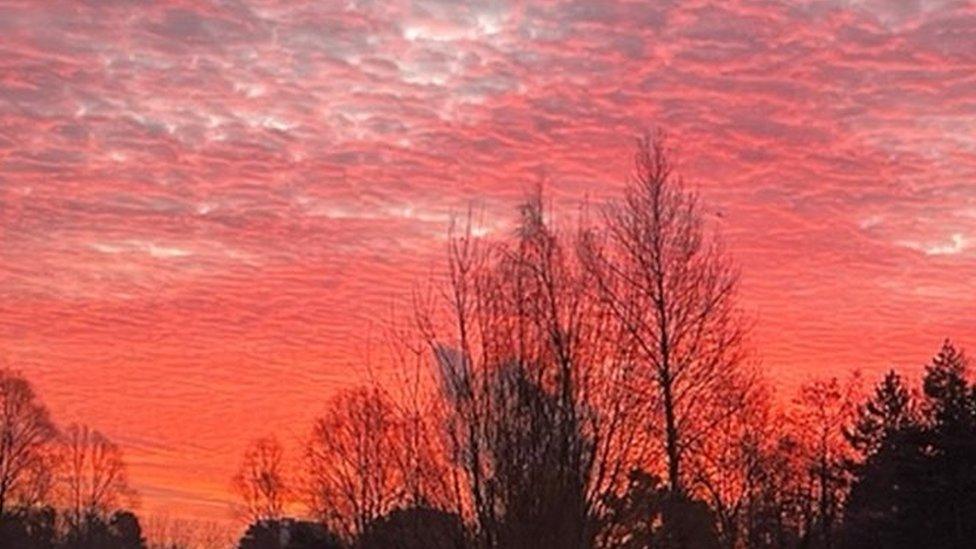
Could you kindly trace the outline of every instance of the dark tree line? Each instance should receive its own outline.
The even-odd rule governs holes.
[[[892,372],[863,403],[857,380],[822,379],[803,386],[791,402],[781,402],[756,372],[745,345],[747,326],[736,304],[737,274],[709,227],[698,199],[675,174],[661,140],[640,141],[633,178],[622,197],[593,216],[584,206],[578,218],[557,225],[540,192],[524,203],[516,229],[508,236],[477,237],[469,222],[452,230],[444,283],[430,293],[417,292],[410,328],[396,332],[395,385],[372,384],[334,396],[307,440],[301,462],[286,474],[277,442],[257,441],[247,454],[236,482],[250,526],[240,548],[432,548],[821,549],[971,546],[976,522],[976,387],[969,383],[964,356],[948,342],[926,371],[919,391],[914,391]],[[308,522],[283,518],[303,508]]]

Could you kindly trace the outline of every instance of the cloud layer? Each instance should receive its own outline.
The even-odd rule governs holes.
[[[361,373],[374,323],[387,318],[397,295],[437,267],[450,217],[473,204],[487,219],[486,230],[501,230],[526,188],[544,179],[557,201],[602,200],[627,180],[633,137],[651,126],[669,131],[685,178],[700,188],[743,273],[742,303],[758,318],[754,342],[771,376],[786,386],[809,375],[918,365],[945,336],[976,344],[976,5],[953,1],[667,2],[243,2],[38,2],[0,1],[0,281],[0,356],[33,377],[59,418],[89,421],[127,444],[145,507],[170,506],[222,518],[227,481],[248,438],[276,429],[286,438],[301,436],[327,393]]]

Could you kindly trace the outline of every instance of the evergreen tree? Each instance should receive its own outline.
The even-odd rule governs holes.
[[[915,403],[909,391],[905,386],[902,378],[892,369],[876,387],[872,398],[858,407],[856,420],[852,429],[846,431],[844,435],[861,456],[866,458],[878,452],[885,441],[893,434],[916,423]]]
[[[929,422],[926,444],[931,457],[927,475],[920,480],[926,483],[929,499],[926,509],[932,525],[931,536],[927,542],[931,546],[951,548],[971,547],[976,535],[976,389],[967,380],[967,363],[964,353],[946,341],[931,365],[926,368],[923,385]]]
[[[890,372],[877,388],[873,397],[859,409],[857,421],[847,434],[850,442],[861,454],[861,461],[851,465],[854,481],[845,512],[845,545],[849,547],[876,547],[882,549],[937,547],[949,549],[971,547],[976,535],[976,390],[967,379],[967,364],[964,354],[947,341],[923,375],[923,402],[917,406],[897,375]]]
[[[929,466],[924,449],[925,434],[919,417],[915,412],[915,403],[900,377],[891,370],[876,387],[872,398],[860,406],[853,428],[845,433],[851,444],[861,456],[861,461],[849,464],[854,479],[845,512],[844,545],[850,547],[906,548],[919,546],[925,531],[920,496],[926,489],[922,481]]]

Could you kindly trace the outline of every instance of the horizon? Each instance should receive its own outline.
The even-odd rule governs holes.
[[[0,2],[0,330],[0,364],[24,372],[59,423],[90,423],[122,446],[142,513],[230,521],[231,478],[249,441],[270,432],[293,444],[306,435],[331,394],[384,367],[384,326],[410,304],[410,292],[444,268],[450,220],[473,208],[488,239],[511,234],[518,205],[540,181],[559,218],[571,219],[584,199],[596,209],[618,194],[633,174],[634,139],[647,131],[665,130],[681,176],[701,194],[709,226],[718,232],[742,278],[737,302],[754,323],[748,346],[782,399],[803,382],[861,371],[870,384],[894,366],[913,380],[947,337],[966,350],[976,347],[976,30],[976,5],[970,2],[917,2],[898,9],[883,2],[746,2],[721,8],[693,1],[649,8],[628,2],[528,4],[428,2],[368,5],[176,2],[144,7],[77,4],[73,12],[30,2]]]

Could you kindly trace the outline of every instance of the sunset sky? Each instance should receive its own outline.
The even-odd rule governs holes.
[[[123,445],[144,512],[226,519],[230,477],[248,440],[273,431],[290,443],[304,436],[329,394],[360,379],[386,320],[441,263],[451,216],[475,208],[488,235],[508,232],[516,203],[540,180],[567,218],[582,197],[597,205],[619,190],[629,175],[634,137],[650,127],[668,131],[682,174],[705,198],[710,224],[721,233],[742,274],[741,305],[755,320],[751,343],[769,378],[786,393],[803,380],[860,369],[871,378],[892,365],[916,371],[947,335],[976,353],[976,3],[937,0],[772,2],[478,2],[0,1],[0,362],[27,374],[59,422],[86,421]]]

